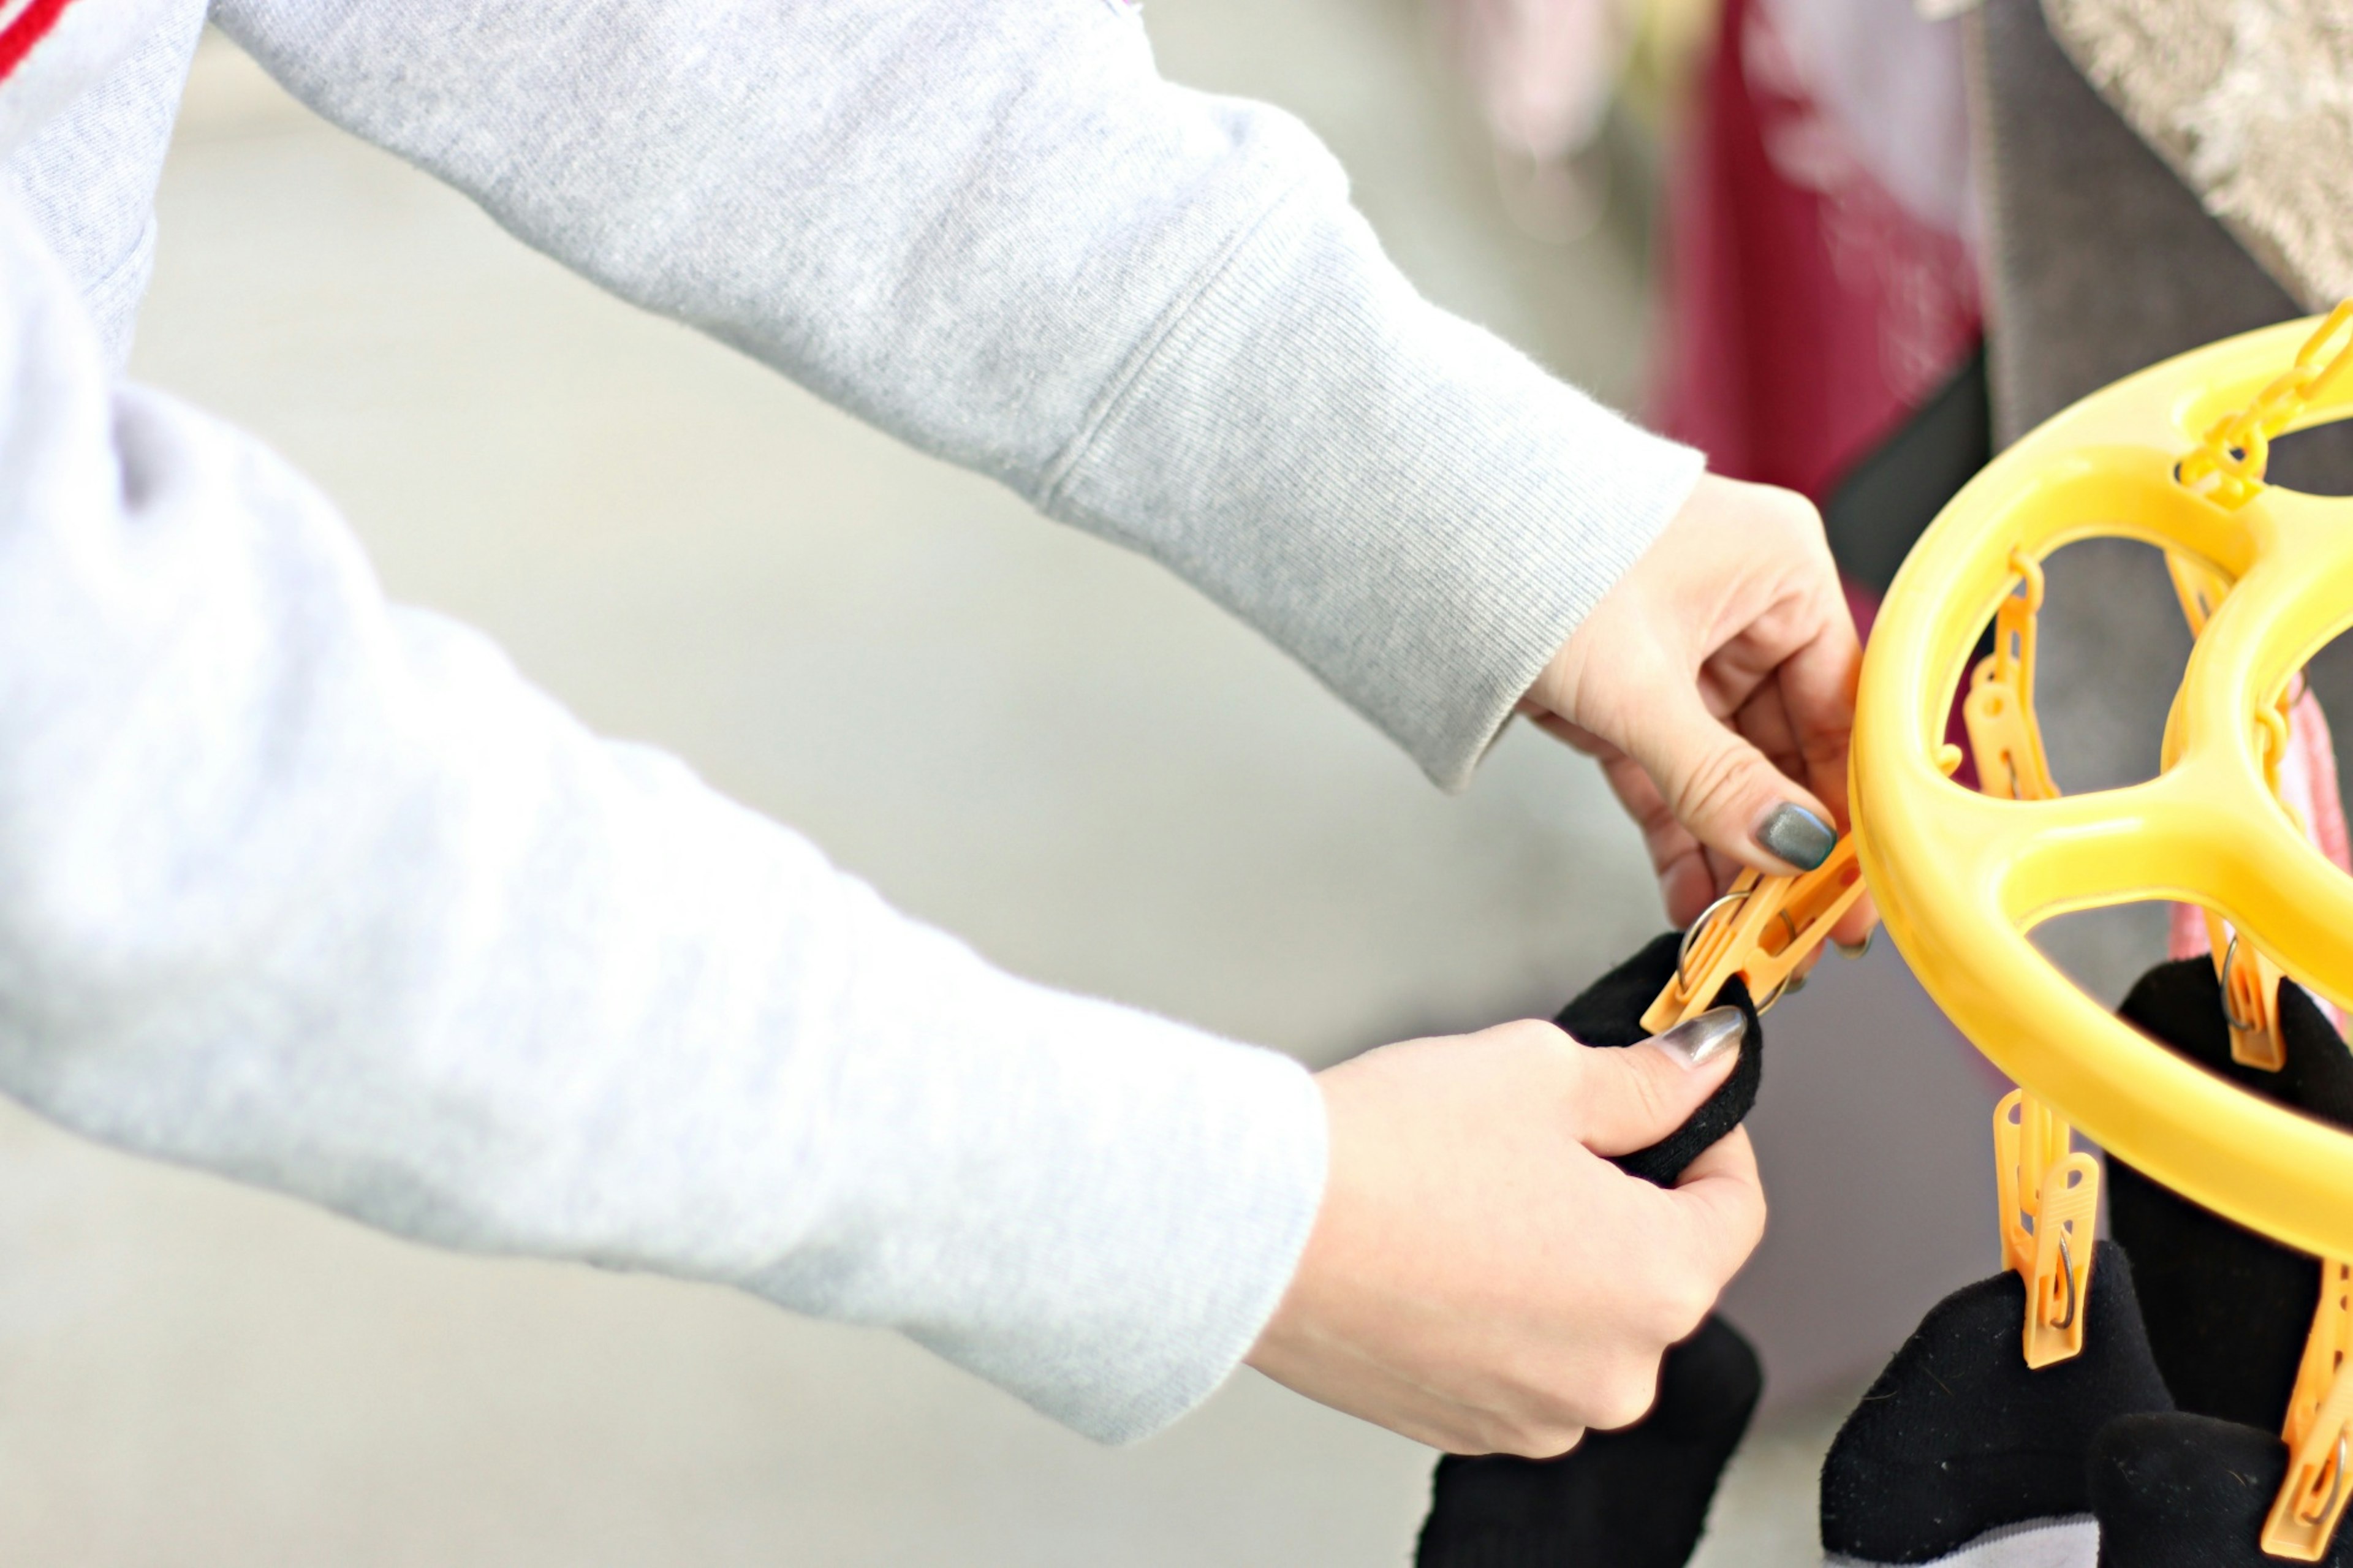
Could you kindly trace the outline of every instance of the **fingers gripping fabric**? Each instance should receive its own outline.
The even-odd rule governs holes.
[[[2144,1337],[2130,1267],[2121,1249],[2105,1241],[2091,1277],[2085,1350],[2079,1357],[2034,1371],[2025,1365],[2019,1334],[2025,1304],[2023,1283],[2010,1270],[1964,1288],[1935,1307],[1868,1391],[1832,1444],[1821,1473],[1820,1520],[1823,1546],[1834,1564],[1937,1564],[1941,1568],[2091,1568],[2098,1540],[2086,1480],[2087,1454],[2103,1427],[2121,1415],[2168,1411],[2172,1405]]]
[[[1721,1472],[1746,1429],[1762,1389],[1762,1372],[1752,1346],[1725,1321],[1711,1316],[1692,1337],[1671,1350],[1662,1363],[1658,1400],[1643,1421],[1619,1431],[1588,1433],[1577,1447],[1555,1459],[1533,1460],[1506,1456],[1444,1457],[1436,1468],[1432,1507],[1419,1537],[1415,1568],[1682,1568],[1696,1546]]]
[[[1736,1127],[1754,1107],[1761,1080],[1762,1035],[1758,1014],[1743,983],[1736,976],[1711,1001],[1714,1005],[1738,1005],[1746,1019],[1738,1062],[1725,1083],[1679,1128],[1658,1143],[1611,1161],[1629,1173],[1664,1186],[1673,1184],[1691,1162]],[[1657,937],[1632,957],[1595,982],[1564,1008],[1554,1022],[1583,1045],[1603,1048],[1628,1047],[1648,1037],[1640,1017],[1674,973],[1683,933],[1671,931]]]
[[[2111,1232],[2130,1257],[2143,1289],[2143,1308],[2151,1350],[2179,1409],[2266,1430],[2276,1427],[2288,1403],[2320,1285],[2320,1263],[2206,1210],[2111,1156],[2108,1172]],[[2254,1092],[2341,1125],[2353,1125],[2353,1059],[2309,994],[2289,981],[2280,984],[2278,1005],[2286,1061],[2277,1073],[2234,1062],[2213,963],[2202,955],[2157,966],[2137,984],[2119,1010],[2125,1018],[2207,1069]]]
[[[1419,1541],[1415,1568],[1681,1568],[1696,1546],[1720,1474],[1745,1431],[1762,1389],[1762,1372],[1753,1349],[1731,1325],[1713,1317],[1662,1360],[1658,1399],[1643,1420],[1614,1432],[1591,1432],[1568,1454],[1542,1461],[1499,1455],[1441,1458],[1433,1479],[1433,1502]],[[1738,1064],[1725,1084],[1668,1138],[1612,1162],[1632,1175],[1664,1186],[1742,1121],[1755,1103],[1761,1075],[1761,1026],[1744,984],[1736,977],[1713,1001],[1740,1006],[1746,1023]],[[1670,931],[1593,984],[1558,1014],[1556,1024],[1588,1047],[1624,1048],[1648,1037],[1640,1017],[1673,973],[1683,936]]]

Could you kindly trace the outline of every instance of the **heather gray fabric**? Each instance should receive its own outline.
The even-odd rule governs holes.
[[[1976,147],[1982,192],[1992,395],[1998,447],[2110,381],[2216,339],[2305,314],[2094,89],[2051,36],[2037,0],[1985,0],[1968,26]],[[2074,792],[2132,782],[2155,773],[2164,721],[2191,644],[2159,555],[2128,541],[2099,540],[2071,546],[2048,562],[2048,611],[2042,616],[2037,703],[2054,773],[2062,787]],[[2147,904],[2053,925],[2038,936],[2077,977],[2113,1005],[2166,950],[2166,909]],[[2353,441],[2320,432],[2281,444],[2272,471],[2281,482],[2337,494],[2353,491]],[[2313,683],[2339,734],[2353,733],[2353,650],[2333,650],[2312,667]]]
[[[385,603],[332,508],[251,439],[117,377],[153,249],[153,193],[204,0],[71,0],[58,26],[0,94],[0,1088],[95,1137],[289,1191],[440,1246],[572,1258],[731,1283],[802,1310],[896,1328],[1097,1437],[1143,1436],[1204,1397],[1243,1356],[1286,1288],[1321,1198],[1325,1138],[1319,1094],[1297,1065],[1152,1016],[1027,985],[884,906],[794,834],[717,798],[674,760],[591,738],[474,634]],[[1620,421],[1486,333],[1423,303],[1382,256],[1328,153],[1285,115],[1160,83],[1134,14],[1103,0],[237,0],[218,19],[314,106],[468,190],[509,228],[630,299],[703,328],[915,443],[998,477],[1050,512],[1163,559],[1295,654],[1448,785],[1460,784],[1540,666],[1683,500],[1699,460]]]
[[[156,235],[153,200],[203,18],[203,8],[175,0],[146,0],[157,17],[128,57],[39,127],[1,168],[68,272],[76,281],[111,363],[118,365],[128,356],[133,322],[151,275]]]
[[[0,205],[0,1087],[90,1135],[308,1197],[389,1230],[451,1247],[567,1258],[733,1284],[809,1313],[895,1327],[1085,1431],[1113,1439],[1147,1433],[1208,1393],[1247,1350],[1286,1285],[1320,1198],[1324,1148],[1318,1091],[1297,1064],[1145,1015],[1028,985],[891,909],[798,837],[714,795],[672,758],[589,736],[480,637],[435,615],[387,606],[340,517],[269,452],[169,398],[110,382],[73,292],[12,205]]]
[[[706,330],[917,445],[999,478],[1050,514],[1155,556],[1291,652],[1450,788],[1460,787],[1549,654],[1670,517],[1700,469],[1698,455],[1639,431],[1486,332],[1422,301],[1382,254],[1329,153],[1287,114],[1162,83],[1134,14],[1103,0],[838,0],[814,6],[617,0],[551,11],[515,0],[227,0],[216,19],[319,111],[464,188],[516,234],[629,299]],[[153,50],[110,79],[106,103],[81,102],[16,160],[23,183],[77,194],[35,214],[85,288],[111,349],[128,351],[132,299],[97,279],[136,272],[131,237],[145,225],[161,147],[127,144],[179,85]]]

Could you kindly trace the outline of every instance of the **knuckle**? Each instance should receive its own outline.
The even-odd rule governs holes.
[[[1510,1450],[1519,1457],[1531,1459],[1552,1459],[1565,1455],[1579,1445],[1586,1429],[1579,1426],[1559,1423],[1548,1423],[1528,1427],[1519,1435],[1520,1441]]]
[[[1604,1376],[1593,1391],[1591,1425],[1597,1428],[1614,1431],[1640,1421],[1650,1410],[1656,1398],[1659,1363],[1657,1356],[1630,1359]]]
[[[1660,1328],[1669,1344],[1679,1342],[1697,1329],[1714,1309],[1717,1292],[1698,1280],[1691,1280],[1669,1290],[1658,1302]]]
[[[1820,510],[1808,498],[1798,491],[1773,486],[1769,498],[1769,514],[1775,522],[1792,531],[1809,534],[1820,534],[1824,526]]]
[[[1546,1020],[1538,1018],[1525,1018],[1512,1021],[1496,1026],[1499,1037],[1514,1046],[1534,1050],[1552,1051],[1571,1038],[1561,1027]]]
[[[1630,1054],[1630,1059],[1639,1064],[1629,1087],[1636,1109],[1651,1125],[1660,1125],[1682,1120],[1686,1111],[1675,1091],[1679,1086],[1666,1076],[1672,1068],[1655,1051]]]
[[[1710,748],[1693,766],[1675,793],[1675,816],[1685,822],[1701,822],[1733,812],[1751,774],[1749,752],[1727,735],[1722,742]]]
[[[1654,1359],[1666,1348],[1690,1335],[1714,1309],[1719,1293],[1716,1283],[1687,1260],[1661,1258],[1645,1275],[1638,1310],[1628,1335]]]
[[[1587,1430],[1562,1417],[1541,1417],[1537,1415],[1522,1415],[1492,1424],[1480,1436],[1487,1446],[1487,1453],[1506,1453],[1521,1459],[1556,1459],[1576,1447]]]
[[[1766,1234],[1767,1220],[1767,1208],[1762,1191],[1752,1186],[1743,1192],[1736,1209],[1735,1230],[1739,1260],[1744,1263],[1761,1243]]]

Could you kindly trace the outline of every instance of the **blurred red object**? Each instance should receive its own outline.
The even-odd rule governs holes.
[[[1982,331],[1977,273],[1964,237],[1908,209],[1874,174],[1854,128],[1822,101],[1771,6],[1757,0],[1727,0],[1669,190],[1666,330],[1652,418],[1659,428],[1705,451],[1715,472],[1795,489],[1822,502],[1853,465],[1904,423],[1971,352]],[[1952,127],[1920,119],[1887,127],[1887,135],[1959,135],[1957,104]],[[1951,210],[1967,210],[1957,189]]]

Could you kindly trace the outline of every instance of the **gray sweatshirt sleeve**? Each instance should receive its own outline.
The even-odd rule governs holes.
[[[897,1328],[1087,1433],[1115,1440],[1146,1434],[1208,1394],[1248,1349],[1288,1281],[1321,1196],[1325,1138],[1317,1090],[1295,1063],[1133,1011],[1026,984],[887,907],[797,837],[716,795],[672,759],[591,737],[476,635],[433,615],[386,605],[349,532],[322,499],[257,443],[160,395],[111,384],[79,300],[16,205],[0,198],[0,1088],[61,1121],[116,1143],[299,1194],[395,1232],[450,1247],[558,1257],[731,1284],[815,1314]]]
[[[1422,301],[1380,251],[1328,153],[1288,115],[1162,82],[1134,11],[1113,0],[220,0],[217,20],[314,109],[468,191],[511,230],[627,298],[698,326],[923,448],[994,475],[1050,513],[1155,555],[1292,652],[1448,786],[1459,786],[1546,659],[1673,512],[1699,470],[1697,455],[1640,432],[1485,332]]]

